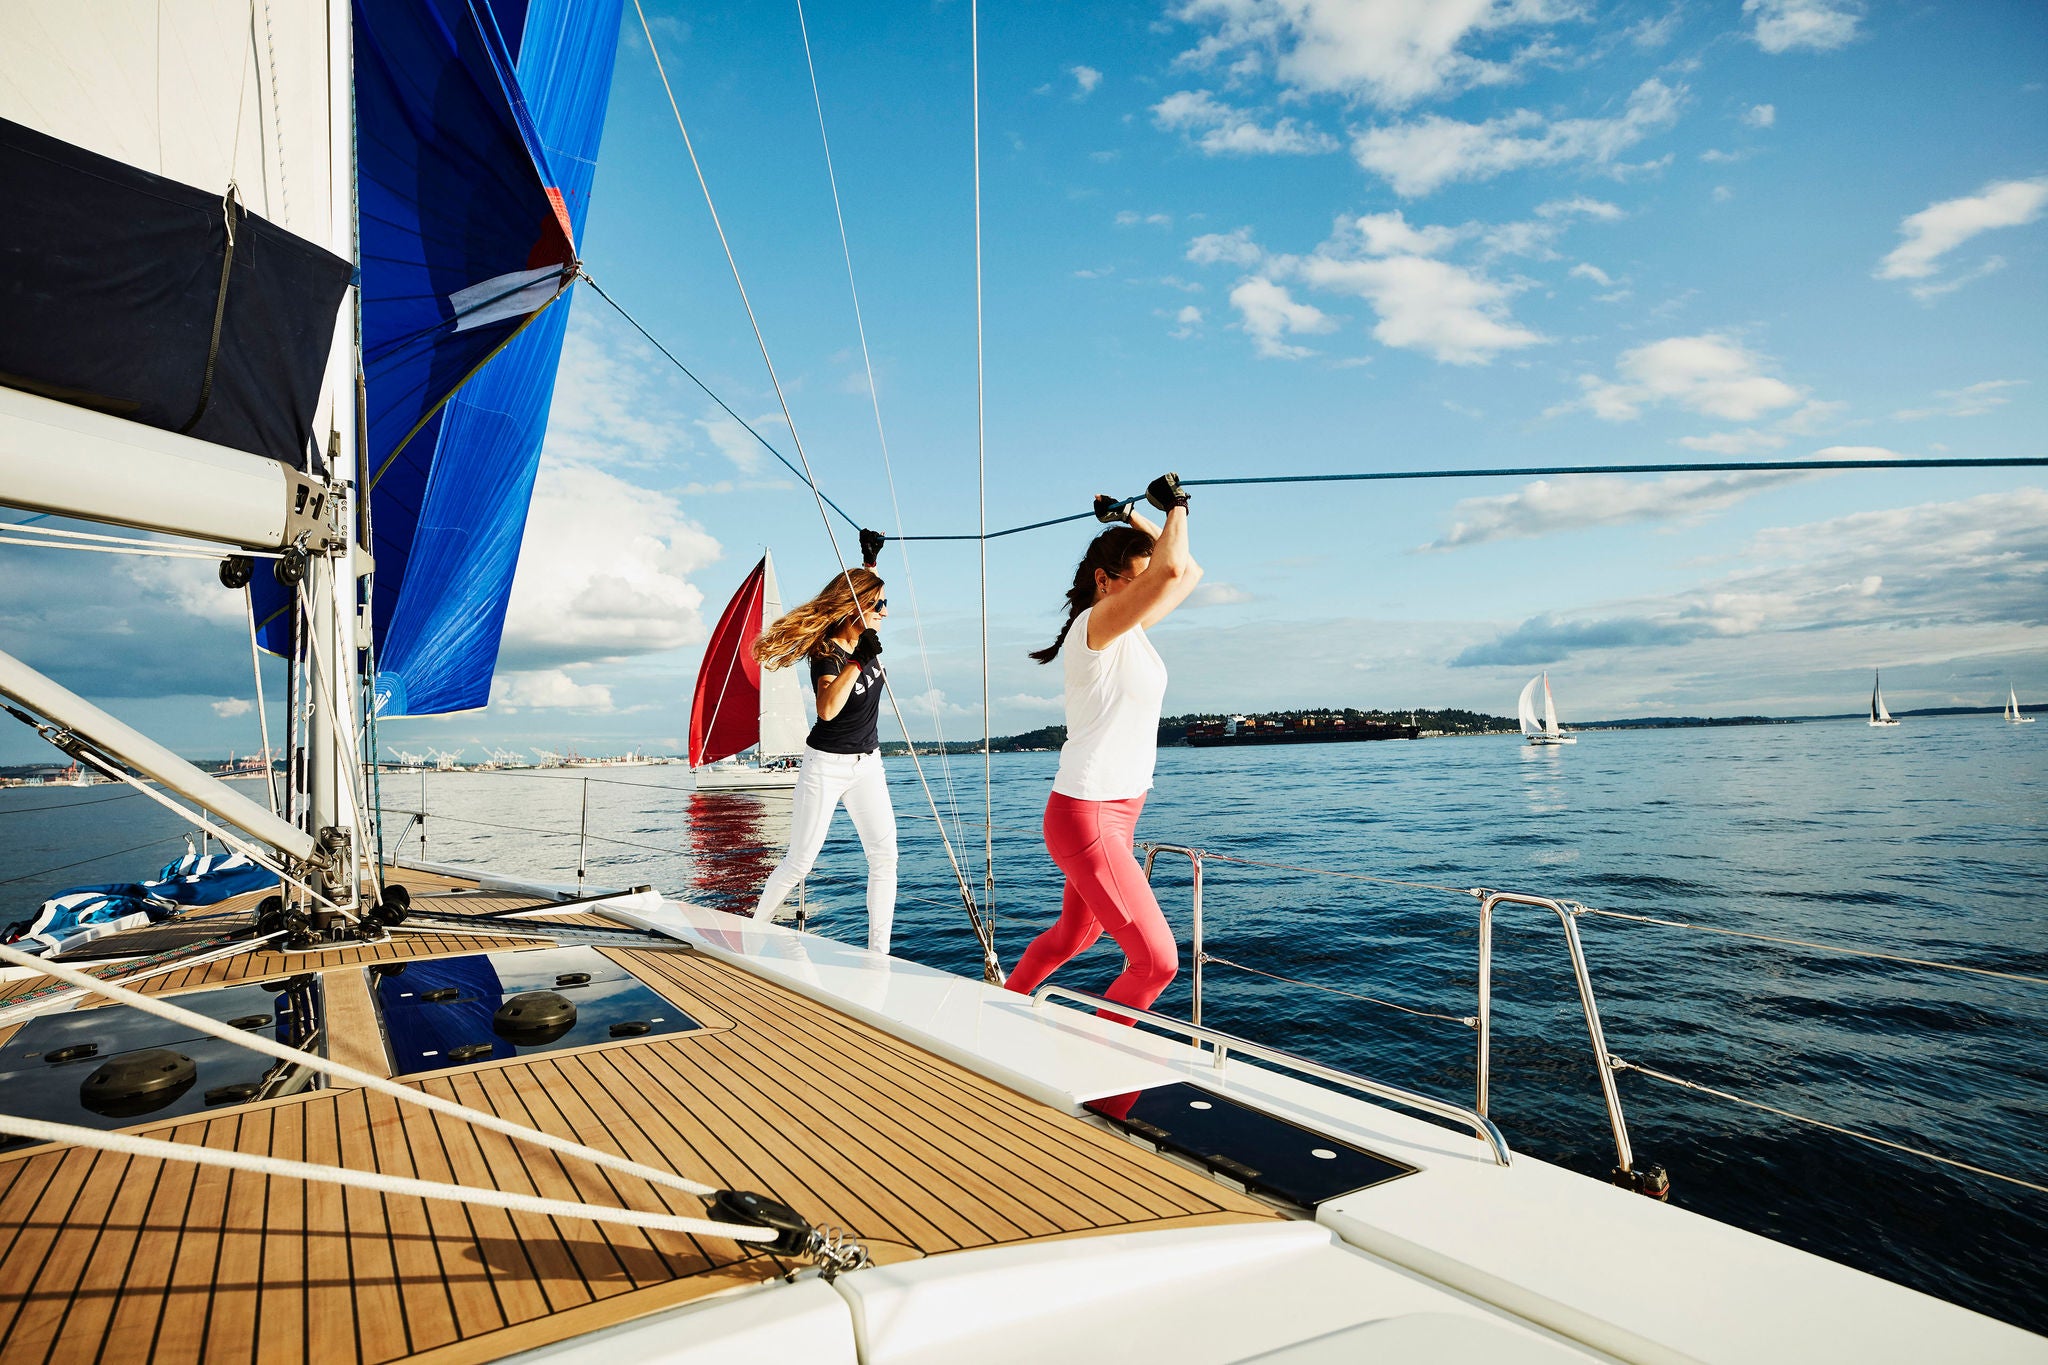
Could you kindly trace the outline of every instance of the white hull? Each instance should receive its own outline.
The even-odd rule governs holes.
[[[1894,719],[1873,719],[1866,722],[1868,726],[1875,727],[1886,728],[1899,726],[1900,722]]]
[[[1530,746],[1551,746],[1575,744],[1577,740],[1576,736],[1568,735],[1553,735],[1540,734],[1528,737],[1527,742]]]
[[[697,790],[787,790],[795,788],[799,770],[795,767],[764,769],[751,765],[738,764],[734,765],[711,765],[693,770]]]

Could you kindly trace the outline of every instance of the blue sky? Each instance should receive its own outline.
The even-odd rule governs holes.
[[[982,16],[987,483],[992,527],[1062,514],[1172,467],[1186,476],[1761,458],[2042,455],[2048,201],[2048,12],[2033,4],[1907,5],[1820,0],[1592,5],[1553,0],[1190,0],[1162,5],[1001,7]],[[1455,705],[1507,713],[1523,680],[1547,667],[1567,717],[1853,710],[1882,666],[1893,708],[2048,698],[2048,482],[2033,472],[1905,471],[1204,489],[1193,509],[1203,595],[1156,636],[1173,674],[1167,709]],[[613,748],[677,742],[705,629],[766,543],[794,599],[834,567],[811,498],[586,290],[575,307],[495,704],[487,714],[386,725],[391,743]],[[904,525],[915,533],[975,527],[975,359],[968,10],[949,4],[821,7],[807,16]],[[895,531],[794,4],[659,4],[648,13],[802,436],[825,490],[869,524]],[[631,4],[583,254],[592,273],[744,416],[793,452]],[[980,732],[975,551],[961,544],[911,547],[923,658],[902,559],[890,548],[892,674],[919,731]],[[1058,675],[1021,657],[1049,637],[1084,527],[995,541],[988,558],[996,733],[1057,721]],[[195,753],[254,737],[242,669],[100,689]],[[204,614],[203,593],[92,565],[138,603]],[[5,632],[72,627],[15,613]]]

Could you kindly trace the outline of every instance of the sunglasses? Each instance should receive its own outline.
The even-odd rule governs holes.
[[[888,605],[888,598],[882,597],[875,600],[868,609],[871,611],[875,610],[886,609]]]

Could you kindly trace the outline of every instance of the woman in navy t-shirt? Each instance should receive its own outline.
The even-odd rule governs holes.
[[[889,950],[896,882],[897,850],[895,823],[878,746],[878,716],[885,682],[877,624],[888,615],[883,580],[868,566],[838,574],[821,592],[765,629],[753,649],[763,667],[779,669],[807,659],[819,717],[808,736],[793,802],[790,844],[785,857],[768,878],[753,915],[770,919],[811,869],[824,841],[835,807],[843,803],[853,821],[869,864],[867,895],[869,949],[885,953]]]

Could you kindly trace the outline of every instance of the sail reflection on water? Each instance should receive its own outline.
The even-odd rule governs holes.
[[[766,797],[740,792],[700,791],[689,794],[686,818],[692,866],[692,887],[699,902],[722,910],[739,911],[749,910],[789,840],[790,808],[787,798]]]

